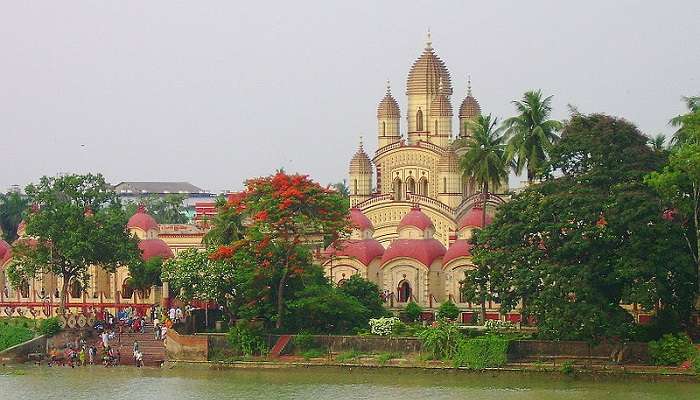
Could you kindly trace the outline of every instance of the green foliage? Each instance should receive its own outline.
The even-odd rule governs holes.
[[[268,351],[264,335],[260,326],[251,322],[243,320],[239,320],[228,332],[228,340],[230,345],[236,352],[245,356],[261,355],[265,355]]]
[[[11,192],[4,194],[0,193],[0,230],[2,233],[2,237],[0,239],[4,238],[7,242],[12,243],[17,237],[17,229],[25,214],[29,204],[29,202],[27,198],[18,193]]]
[[[437,321],[433,326],[425,329],[418,333],[418,337],[421,342],[423,349],[438,359],[453,359],[458,350],[460,344],[464,338],[462,334],[459,330],[456,325],[445,321]]]
[[[216,201],[217,214],[211,219],[212,227],[204,236],[204,243],[211,246],[229,245],[241,239],[244,229],[242,222],[243,216],[240,211],[233,207],[229,207],[226,198],[220,196]]]
[[[407,304],[405,310],[404,308],[404,313],[409,322],[412,322],[417,321],[423,311],[422,307],[420,306],[416,303],[412,301]]]
[[[367,308],[370,318],[375,318],[388,315],[388,310],[383,306],[383,302],[380,296],[381,292],[377,284],[369,281],[356,274],[347,279],[339,288],[340,291],[358,300],[360,304]]]
[[[293,339],[293,343],[296,350],[303,352],[312,349],[315,345],[315,340],[311,333],[306,331],[302,331],[295,335]]]
[[[384,365],[389,361],[393,359],[401,358],[401,354],[392,352],[384,352],[379,354],[376,358],[378,364],[380,365]]]
[[[60,332],[61,328],[60,323],[57,317],[51,317],[42,320],[39,324],[38,331],[40,334],[50,336],[54,335],[59,332]]]
[[[9,321],[2,319],[0,322],[0,351],[4,350],[8,348],[27,341],[33,338],[33,332],[24,324],[18,323],[15,321]]]
[[[695,359],[697,356],[697,350],[687,335],[683,334],[667,334],[657,341],[653,341],[649,343],[649,351],[655,365],[660,365],[677,366],[686,361]]]
[[[321,349],[315,348],[311,348],[301,353],[301,355],[305,360],[309,360],[315,358],[321,358],[326,356],[327,352]]]
[[[466,367],[472,369],[479,369],[499,367],[503,365],[507,362],[507,353],[509,345],[509,341],[502,337],[495,335],[488,335],[476,338],[461,339],[458,344],[453,359],[455,366]]]
[[[497,127],[497,119],[489,116],[480,115],[477,120],[468,123],[468,127],[471,131],[472,135],[467,139],[466,150],[460,162],[464,175],[474,180],[484,193],[489,192],[489,187],[496,191],[507,178],[507,174],[504,139],[500,128]]]
[[[439,308],[437,313],[437,317],[439,318],[451,320],[456,320],[459,316],[460,312],[457,306],[450,300],[442,303]]]
[[[338,362],[346,362],[360,357],[364,355],[364,353],[358,351],[353,349],[353,350],[348,351],[338,354],[335,359]]]
[[[88,280],[87,269],[92,265],[97,265],[111,273],[120,265],[127,265],[139,259],[139,252],[135,238],[131,237],[125,228],[128,218],[121,206],[117,195],[101,175],[70,175],[55,177],[42,177],[37,185],[29,185],[26,190],[29,201],[38,208],[27,216],[26,234],[34,238],[37,242],[23,241],[13,247],[13,259],[8,268],[8,276],[13,286],[18,286],[22,280],[32,278],[42,273],[51,273],[62,278],[64,283],[61,292],[61,306],[65,305],[65,299],[70,282],[75,279],[85,287]]]
[[[146,261],[139,260],[141,261],[132,262],[129,266],[129,285],[136,289],[146,289],[152,286],[158,286],[162,285],[161,279],[163,259],[160,257],[153,257]]]
[[[189,222],[184,206],[184,202],[187,197],[185,194],[168,194],[164,196],[150,195],[145,197],[139,198],[139,203],[144,205],[148,213],[160,224],[185,224]],[[129,203],[124,206],[126,211],[127,215],[131,216],[135,213],[138,207],[137,203]]]
[[[566,375],[570,375],[574,374],[575,371],[573,362],[569,360],[565,361],[564,361],[561,367],[561,372]]]
[[[493,224],[475,233],[472,253],[476,268],[466,272],[464,288],[467,300],[478,303],[486,293],[486,299],[498,301],[504,313],[522,305],[523,317],[534,316],[542,339],[597,340],[604,337],[630,338],[635,323],[620,303],[636,303],[649,310],[660,301],[686,319],[692,307],[695,275],[691,257],[684,250],[685,243],[680,225],[664,220],[658,196],[643,183],[643,177],[660,166],[664,157],[647,147],[647,138],[627,121],[603,115],[577,115],[565,125],[561,138],[550,151],[549,176],[544,182],[525,189],[499,208]],[[485,293],[482,289],[487,283],[491,290]]]

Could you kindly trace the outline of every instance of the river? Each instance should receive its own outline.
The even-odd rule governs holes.
[[[24,366],[16,368],[0,368],[0,400],[36,400],[40,399],[87,400],[146,399],[150,400],[223,399],[304,399],[321,400],[329,399],[436,400],[449,399],[502,400],[537,400],[562,399],[611,400],[624,399],[645,400],[668,399],[700,399],[700,384],[672,382],[647,382],[639,378],[629,379],[597,379],[532,374],[528,375],[515,374],[476,373],[382,369],[299,368],[276,370],[210,370],[202,368],[184,368],[164,369],[124,367],[112,368],[95,367],[71,368],[65,367]]]

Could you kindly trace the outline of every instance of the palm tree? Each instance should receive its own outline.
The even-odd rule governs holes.
[[[8,242],[14,241],[17,237],[17,229],[24,216],[29,204],[27,198],[18,193],[10,192],[11,193],[4,194],[0,193],[0,229]]]
[[[486,224],[486,208],[489,191],[489,187],[498,188],[508,177],[505,154],[505,146],[501,128],[497,127],[497,118],[492,118],[491,115],[485,116],[480,115],[477,120],[468,123],[472,134],[467,140],[466,151],[460,161],[460,166],[464,175],[472,180],[481,188],[482,196],[482,229]],[[481,299],[481,322],[484,323],[486,314],[485,297]],[[481,291],[485,294],[485,287],[481,287]]]
[[[557,132],[563,127],[560,121],[548,119],[551,113],[551,103],[552,95],[542,99],[542,91],[529,91],[524,94],[522,100],[513,102],[519,114],[504,121],[508,143],[506,151],[507,160],[514,162],[513,170],[520,175],[526,168],[528,183],[532,183],[538,170],[548,158],[552,146],[559,138]]]
[[[674,134],[671,142],[673,145],[677,145],[687,140],[687,133],[689,126],[693,125],[696,126],[700,123],[700,96],[690,96],[682,98],[689,112],[685,114],[679,115],[671,119],[668,123],[672,126],[678,128]]]
[[[648,138],[648,142],[652,149],[656,152],[661,152],[665,150],[666,148],[665,144],[666,140],[666,136],[662,134],[658,134],[653,137]]]
[[[244,229],[243,224],[243,220],[241,216],[234,207],[227,206],[227,200],[223,198],[217,199],[217,214],[211,220],[212,228],[205,234],[204,239],[205,244],[211,246],[230,245],[242,238]]]

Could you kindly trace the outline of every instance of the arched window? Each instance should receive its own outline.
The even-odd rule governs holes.
[[[416,114],[416,130],[419,131],[423,131],[423,114],[421,109],[419,107],[419,109]]]
[[[399,177],[394,180],[393,188],[394,196],[395,200],[402,200],[402,192],[403,186],[401,181]]]
[[[385,136],[386,134],[386,122],[382,122],[382,136]]]
[[[447,193],[447,179],[445,176],[443,179],[443,193]]]
[[[358,193],[358,183],[357,179],[355,179],[353,185],[353,190],[355,195],[359,194]]]
[[[133,297],[134,290],[129,283],[129,278],[127,278],[123,281],[122,286],[121,297],[125,299],[128,299]]]
[[[426,178],[424,177],[422,177],[419,182],[419,193],[422,195],[427,196],[428,194],[428,182]]]
[[[72,279],[69,288],[71,297],[74,298],[80,298],[82,295],[82,286],[79,280],[77,279]]]
[[[405,279],[404,281],[400,282],[397,289],[397,301],[401,303],[403,303],[407,302],[411,299],[411,295],[412,293],[410,285]]]
[[[415,193],[415,182],[413,178],[409,177],[406,181],[406,192]]]
[[[20,294],[22,298],[28,298],[29,296],[29,290],[30,290],[28,281],[26,280],[22,280],[22,281],[19,288]]]

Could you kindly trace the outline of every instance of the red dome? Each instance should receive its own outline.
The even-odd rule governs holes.
[[[399,229],[406,227],[415,227],[421,230],[425,230],[428,228],[434,228],[433,223],[427,215],[423,213],[419,207],[415,205],[410,211],[410,212],[403,217],[398,226]]]
[[[137,228],[141,229],[146,232],[152,229],[158,229],[158,224],[154,218],[145,212],[145,207],[142,205],[140,205],[136,212],[129,220],[127,224],[127,228]]]
[[[458,231],[466,227],[482,227],[483,212],[481,207],[473,207],[464,215],[460,221],[458,227]],[[492,222],[492,218],[487,212],[486,219],[486,225],[490,225]]]
[[[435,239],[395,239],[385,251],[382,257],[382,264],[397,258],[411,258],[419,261],[429,267],[435,259],[445,254],[446,250],[442,243]]]
[[[326,253],[327,255],[344,256],[352,257],[356,259],[364,265],[367,266],[376,258],[382,256],[385,250],[379,242],[373,239],[367,239],[365,240],[347,240],[340,243],[337,247],[331,246]]]
[[[373,229],[373,226],[371,222],[361,210],[354,207],[350,209],[349,218],[353,227],[363,231],[367,229]]]
[[[147,239],[139,242],[138,246],[142,253],[142,259],[145,261],[157,256],[166,259],[170,258],[174,256],[172,251],[169,247],[163,240],[159,239]]]
[[[445,254],[443,258],[443,265],[447,265],[451,261],[460,257],[467,257],[471,256],[471,252],[472,246],[468,241],[463,239],[459,239],[454,242],[449,248]]]
[[[1,239],[0,240],[0,266],[4,265],[11,257],[12,249],[10,245],[5,241]]]

